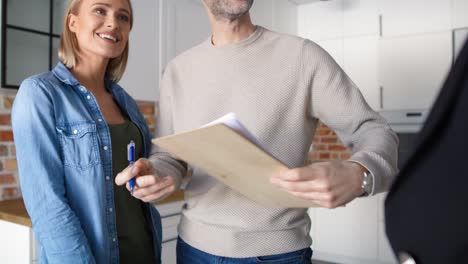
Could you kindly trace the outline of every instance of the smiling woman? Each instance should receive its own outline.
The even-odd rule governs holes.
[[[12,124],[14,132],[22,194],[39,246],[38,256],[41,263],[161,263],[161,225],[159,212],[152,205],[133,198],[125,187],[114,185],[113,177],[127,166],[126,146],[129,141],[135,142],[135,158],[148,157],[151,147],[149,130],[134,100],[117,84],[126,69],[129,48],[128,39],[133,21],[133,12],[129,0],[72,0],[64,18],[64,29],[60,40],[59,55],[60,61],[52,71],[30,77],[23,81],[15,100],[12,112]]]

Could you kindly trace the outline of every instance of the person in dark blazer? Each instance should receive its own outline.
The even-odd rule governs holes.
[[[385,203],[385,210],[386,230],[389,241],[400,263],[410,264],[429,264],[433,263],[442,264],[449,264],[468,263],[468,42],[466,42],[455,63],[435,103],[419,136],[419,141],[412,156],[403,167],[390,190]]]

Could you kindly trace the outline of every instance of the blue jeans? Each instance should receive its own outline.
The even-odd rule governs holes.
[[[292,252],[274,255],[245,258],[231,258],[212,255],[197,249],[188,244],[179,237],[177,243],[177,264],[251,264],[255,263],[276,264],[311,264],[312,250],[307,248]]]

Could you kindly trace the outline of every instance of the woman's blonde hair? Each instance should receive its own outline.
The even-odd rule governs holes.
[[[82,0],[71,0],[65,14],[63,31],[60,38],[60,43],[58,51],[58,55],[61,62],[69,68],[74,68],[77,64],[79,59],[78,52],[79,49],[77,39],[75,34],[69,30],[68,25],[70,14],[78,15],[79,10]],[[106,71],[106,77],[115,82],[118,82],[121,78],[126,68],[127,63],[128,59],[129,49],[129,45],[128,41],[121,55],[115,58],[110,59]],[[130,8],[130,30],[133,25],[133,11],[132,6],[130,0],[127,0]]]

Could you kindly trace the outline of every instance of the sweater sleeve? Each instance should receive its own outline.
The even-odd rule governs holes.
[[[160,85],[160,92],[156,131],[156,137],[160,137],[174,134],[173,119],[174,110],[172,110],[173,104],[172,95],[173,83],[175,80],[174,74],[170,68],[172,64],[169,64],[165,70]],[[178,189],[181,185],[183,179],[187,172],[187,164],[155,145],[153,145],[150,158],[149,159],[152,163],[158,173],[162,175],[171,175],[176,177]]]
[[[373,194],[386,191],[389,187],[397,172],[398,138],[381,116],[371,109],[356,86],[328,53],[312,42],[306,40],[304,52],[304,66],[311,77],[308,81],[310,82],[310,104],[309,113],[313,118],[317,118],[336,132],[339,137],[346,146],[351,149],[353,153],[349,160],[359,163],[368,169],[374,177],[374,183]]]

